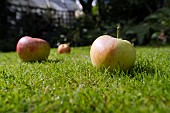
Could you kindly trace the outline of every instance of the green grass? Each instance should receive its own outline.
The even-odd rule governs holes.
[[[147,47],[136,47],[137,59],[133,68],[127,72],[117,71],[110,72],[106,70],[97,70],[92,66],[89,55],[90,47],[81,47],[79,48],[72,48],[71,54],[58,55],[56,49],[52,49],[48,61],[29,63],[21,62],[16,53],[14,52],[0,53],[0,113],[45,113],[49,112],[64,113],[74,113],[72,112],[81,113],[125,113],[123,112],[130,113],[170,113],[170,47],[157,48]]]

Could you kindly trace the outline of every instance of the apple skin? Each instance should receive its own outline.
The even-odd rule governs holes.
[[[66,53],[70,53],[71,51],[71,46],[70,48],[69,44],[60,44],[58,47],[58,53],[61,54]]]
[[[99,37],[93,42],[93,43],[90,50],[90,55],[93,66],[95,66],[97,68],[103,68],[101,67],[109,68],[109,70],[118,69],[122,70],[124,71],[129,69],[133,66],[136,59],[136,52],[134,47],[129,41],[116,38],[112,37],[108,35],[103,35]]]
[[[38,38],[34,38],[27,36],[25,36],[21,38],[18,42],[16,47],[16,51],[18,55],[21,60],[26,62],[29,61],[39,61],[46,60],[48,57],[50,53],[50,46],[48,42],[42,39]]]

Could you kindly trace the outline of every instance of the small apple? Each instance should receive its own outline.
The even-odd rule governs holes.
[[[90,50],[90,55],[92,63],[95,67],[99,68],[106,67],[104,68],[109,68],[109,70],[114,69],[119,69],[124,71],[131,68],[133,66],[136,59],[136,52],[134,47],[129,41],[116,38],[113,37],[108,35],[105,35],[98,37],[93,43]]]
[[[85,16],[84,12],[81,10],[76,10],[75,13],[75,18],[77,19],[81,18]]]
[[[69,44],[60,44],[58,47],[58,52],[59,54],[66,53],[70,53],[71,51],[71,46],[70,48]]]
[[[16,51],[19,57],[22,61],[39,61],[47,59],[50,53],[50,46],[48,42],[42,39],[38,38],[34,38],[27,36],[25,36],[21,38],[18,42],[16,47]]]

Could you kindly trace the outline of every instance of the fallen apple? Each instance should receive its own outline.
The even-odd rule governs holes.
[[[103,36],[98,37],[93,43],[90,50],[90,55],[92,63],[95,67],[99,68],[106,67],[104,68],[109,68],[109,70],[115,69],[119,69],[124,71],[125,70],[129,69],[133,66],[136,59],[136,52],[134,47],[129,41],[120,39],[118,38],[115,38],[111,36],[107,35],[103,35]],[[117,36],[118,37],[118,33]]]
[[[58,52],[59,54],[66,53],[70,53],[71,51],[71,46],[70,48],[69,44],[60,44],[58,47]]]
[[[48,57],[50,53],[50,46],[48,42],[42,39],[38,38],[34,38],[27,36],[25,36],[21,38],[18,42],[16,47],[16,51],[19,57],[22,61],[39,61],[46,60]]]

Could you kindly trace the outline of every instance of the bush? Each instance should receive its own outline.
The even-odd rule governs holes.
[[[143,22],[140,22],[140,23],[136,25],[132,24],[131,23],[124,27],[123,32],[125,37],[128,37],[129,40],[135,40],[136,44],[142,45],[151,44],[162,44],[169,43],[170,33],[170,16],[169,11],[170,13],[170,8],[165,7],[158,10],[154,13],[146,17]]]

